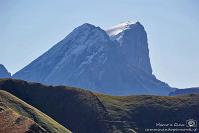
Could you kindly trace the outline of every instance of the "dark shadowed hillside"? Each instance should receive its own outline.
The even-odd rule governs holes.
[[[76,133],[131,133],[134,131],[141,133],[145,131],[145,129],[152,128],[156,128],[156,123],[173,123],[177,122],[179,123],[186,124],[186,120],[193,119],[199,121],[199,95],[171,96],[173,97],[165,96],[149,96],[145,95],[139,96],[113,96],[93,93],[89,91],[84,90],[75,88],[60,86],[55,87],[51,86],[45,86],[41,84],[35,83],[29,83],[24,81],[8,79],[2,79],[0,82],[0,88],[7,91],[11,93],[35,107],[39,109],[63,125],[67,128]]]
[[[0,133],[48,133],[70,133],[70,131],[65,128],[61,125],[56,122],[52,119],[35,108],[27,104],[21,100],[7,92],[0,90]]]
[[[29,83],[24,81],[7,79],[9,80],[0,80],[0,87],[16,96],[37,108],[54,119],[58,122],[66,127],[72,131],[76,133],[101,133],[109,131],[108,127],[101,121],[107,118],[107,114],[106,110],[103,105],[94,94],[89,91],[87,91],[80,89],[61,86],[57,87],[47,86],[35,83]]]

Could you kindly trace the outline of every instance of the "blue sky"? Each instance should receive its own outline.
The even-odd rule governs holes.
[[[0,63],[4,64],[10,72],[14,73],[28,64],[50,48],[56,43],[62,39],[76,27],[84,23],[88,22],[105,29],[113,25],[126,21],[140,21],[144,26],[147,32],[149,44],[151,63],[153,68],[153,72],[159,79],[168,83],[172,86],[181,88],[199,86],[199,13],[199,0],[117,0],[86,0],[82,1],[74,0],[23,0],[0,0]]]

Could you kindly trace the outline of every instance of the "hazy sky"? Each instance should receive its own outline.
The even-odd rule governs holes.
[[[199,0],[117,0],[69,0],[0,0],[0,63],[4,64],[12,74],[21,69],[46,51],[56,43],[62,39],[76,27],[84,23],[88,22],[105,29],[111,26],[128,20],[135,21],[140,21],[144,26],[148,35],[151,63],[152,64],[153,72],[159,79],[168,83],[172,86],[182,88],[195,86],[199,86]]]

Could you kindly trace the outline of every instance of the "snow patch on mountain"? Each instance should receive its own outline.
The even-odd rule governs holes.
[[[134,22],[128,21],[126,22],[124,22],[117,25],[111,27],[106,30],[107,33],[110,37],[115,36],[127,29],[129,29],[131,25],[136,24]]]

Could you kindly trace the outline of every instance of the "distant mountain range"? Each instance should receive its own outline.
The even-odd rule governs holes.
[[[11,78],[11,74],[8,72],[4,65],[0,64],[0,78]]]
[[[190,94],[199,94],[199,87],[194,87],[192,88],[178,89],[177,89],[169,94],[169,96],[183,95]]]
[[[75,133],[145,133],[147,129],[152,129],[157,128],[157,123],[166,123],[173,124],[177,123],[185,125],[176,127],[168,126],[168,128],[177,128],[181,133],[185,128],[197,129],[197,127],[187,127],[187,120],[191,119],[195,121],[199,121],[199,95],[195,94],[180,96],[151,96],[147,95],[135,96],[113,96],[95,93],[86,90],[64,86],[48,86],[37,83],[30,83],[25,81],[10,79],[0,79],[0,126],[2,123],[5,125],[0,127],[0,131],[6,129],[7,132],[17,131],[17,133],[25,133],[24,130],[28,130],[31,133],[56,133],[69,132],[71,131]],[[10,128],[5,123],[11,124]]]
[[[87,23],[80,26],[73,30],[70,34],[38,58],[22,69],[13,75],[13,78],[37,82],[50,85],[65,85],[83,88],[96,92],[114,95],[150,94],[155,95],[166,95],[175,90],[167,84],[159,80],[152,74],[152,70],[149,55],[147,36],[145,29],[139,22],[134,23],[130,22],[125,22],[112,27],[106,30],[101,29],[101,28]]]

